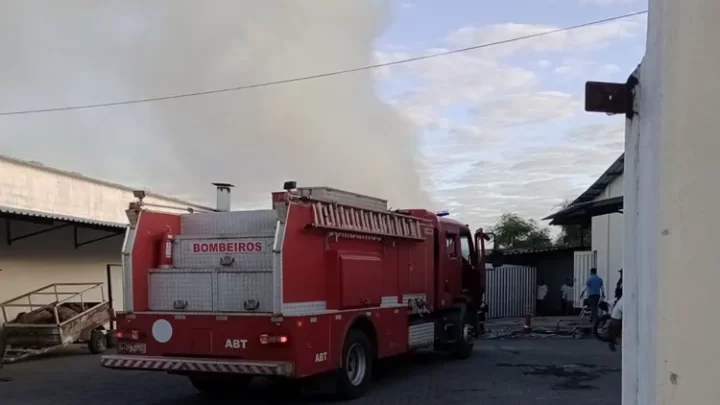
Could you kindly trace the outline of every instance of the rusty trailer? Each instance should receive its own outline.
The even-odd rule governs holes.
[[[0,363],[13,363],[29,357],[38,355],[76,343],[85,343],[93,354],[103,353],[108,346],[105,328],[111,321],[112,313],[109,302],[105,298],[103,283],[55,283],[22,295],[0,304],[3,320],[3,329],[0,338]],[[8,315],[18,310],[26,309],[30,312],[21,312],[11,320]],[[54,298],[50,304],[42,301],[47,301]],[[96,300],[99,291],[100,301]],[[95,299],[88,300],[89,296]]]

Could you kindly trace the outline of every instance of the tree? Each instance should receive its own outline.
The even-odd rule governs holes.
[[[549,229],[540,227],[535,220],[523,218],[517,214],[513,213],[505,213],[500,217],[495,225],[491,229],[495,236],[495,247],[506,250],[514,250],[537,249],[552,247],[553,243],[551,238]]]
[[[587,226],[579,225],[562,225],[560,233],[556,236],[555,245],[559,247],[591,247],[591,242],[592,232]],[[560,209],[564,209],[571,205],[572,201],[566,200],[561,204]]]

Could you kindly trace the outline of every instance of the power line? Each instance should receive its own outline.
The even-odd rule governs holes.
[[[227,88],[149,98],[112,102],[51,108],[0,112],[0,116],[20,115],[77,110],[145,103],[215,94],[229,92],[233,92],[317,79],[346,74],[361,71],[403,64],[471,51],[494,46],[536,38],[561,32],[569,31],[623,19],[648,13],[648,9],[576,25],[498,41],[421,56],[403,59],[389,62],[374,64],[348,69],[286,79]]]

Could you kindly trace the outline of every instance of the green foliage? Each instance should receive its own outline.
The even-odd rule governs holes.
[[[579,225],[561,225],[561,232],[556,236],[555,245],[561,247],[591,247],[591,239],[592,233],[590,228]],[[573,201],[565,200],[559,209],[567,208]]]
[[[507,250],[514,250],[537,249],[548,248],[553,246],[553,242],[548,228],[541,228],[535,220],[522,218],[518,214],[512,213],[506,213],[501,216],[496,224],[492,227],[491,231],[495,234],[495,247]]]
[[[562,227],[561,231],[557,236],[555,240],[555,245],[563,247],[591,247],[591,230],[579,225],[567,225]]]

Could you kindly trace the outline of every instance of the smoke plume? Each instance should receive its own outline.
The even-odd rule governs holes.
[[[237,187],[234,194],[235,207],[269,205],[269,192],[280,188],[284,180],[296,180],[301,185],[326,185],[387,198],[396,206],[421,206],[430,203],[419,182],[415,129],[395,110],[377,99],[372,70],[345,75],[244,91],[98,109],[4,117],[0,117],[0,152],[99,177],[149,188],[204,202],[213,200],[212,181],[233,182]],[[193,0],[138,1],[4,1],[0,1],[0,111],[98,103],[208,90],[297,77],[371,64],[374,41],[389,24],[389,8],[381,1],[299,0],[214,0],[207,3]]]

